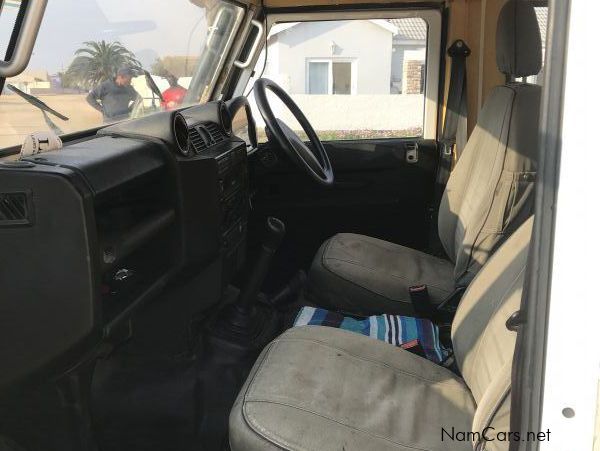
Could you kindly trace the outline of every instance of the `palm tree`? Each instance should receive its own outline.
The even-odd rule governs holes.
[[[128,67],[133,69],[137,69],[141,68],[141,63],[136,59],[134,54],[126,48],[119,42],[114,42],[110,43],[103,40],[101,41],[87,41],[83,43],[84,47],[79,48],[74,52],[75,58],[67,70],[63,78],[64,86],[77,86],[88,88],[96,85],[115,76],[118,69],[122,67]]]

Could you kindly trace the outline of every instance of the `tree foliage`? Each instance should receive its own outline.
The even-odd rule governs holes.
[[[155,60],[151,67],[151,73],[164,77],[170,74],[178,78],[181,77],[189,77],[193,76],[199,63],[200,57],[196,56],[164,56]]]
[[[118,69],[125,67],[133,69],[137,69],[141,68],[141,64],[132,52],[126,48],[119,42],[107,42],[103,40],[101,41],[87,41],[83,43],[83,46],[75,51],[75,57],[63,76],[63,87],[76,87],[89,88],[114,77]]]

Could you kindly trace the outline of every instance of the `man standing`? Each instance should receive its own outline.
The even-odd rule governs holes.
[[[133,70],[129,68],[123,68],[118,70],[117,74],[114,79],[105,81],[91,90],[86,99],[91,106],[103,114],[104,122],[113,122],[122,119],[128,118],[135,104],[141,100],[141,96],[137,92],[131,85],[131,81],[134,74]]]

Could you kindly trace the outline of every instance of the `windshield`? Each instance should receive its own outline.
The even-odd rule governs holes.
[[[0,148],[21,144],[25,136],[35,131],[52,130],[59,134],[76,132],[106,124],[206,101],[214,84],[218,70],[241,20],[243,11],[240,7],[218,0],[51,0],[48,4],[30,63],[24,72],[6,80],[0,99]],[[20,6],[20,0],[11,0],[1,8],[2,23],[14,21]],[[10,37],[10,26],[0,30],[0,51],[3,56]]]

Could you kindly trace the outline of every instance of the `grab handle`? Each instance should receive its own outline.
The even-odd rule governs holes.
[[[251,23],[253,26],[257,28],[257,34],[254,42],[252,46],[246,59],[246,61],[242,62],[239,60],[234,61],[234,65],[240,69],[244,69],[248,67],[251,63],[254,57],[259,45],[264,32],[264,28],[262,23],[256,20],[252,20]]]

